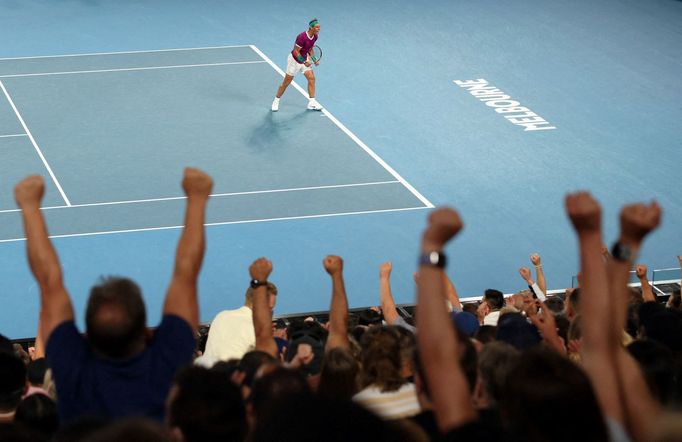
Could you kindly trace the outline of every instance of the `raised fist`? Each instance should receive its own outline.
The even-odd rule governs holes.
[[[34,175],[25,178],[16,185],[14,191],[15,199],[19,207],[25,207],[28,205],[39,205],[44,193],[44,182],[42,176]]]
[[[565,201],[566,212],[572,223],[577,233],[599,232],[601,225],[601,208],[598,202],[587,192],[577,192],[566,196]]]
[[[534,266],[538,266],[541,265],[541,258],[539,254],[537,253],[533,253],[535,254],[531,254],[530,257],[531,262]]]
[[[332,255],[328,255],[323,261],[323,265],[328,274],[333,275],[340,273],[343,269],[343,261],[341,257]]]
[[[249,266],[249,271],[251,278],[260,281],[267,281],[268,278],[273,268],[272,263],[266,258],[258,258]]]
[[[647,273],[648,269],[646,265],[642,264],[640,264],[635,267],[636,276],[640,279],[646,278]]]
[[[661,216],[661,208],[655,201],[648,205],[642,204],[634,204],[625,206],[622,210],[620,215],[621,233],[621,237],[625,240],[629,240],[639,242],[649,233],[655,229],[659,225]]]
[[[213,184],[211,177],[199,169],[191,168],[185,168],[182,186],[187,196],[208,197],[211,192]]]
[[[424,231],[422,244],[427,248],[441,248],[462,229],[463,225],[458,213],[450,208],[444,207],[436,210],[430,214],[426,230]]]
[[[390,262],[385,262],[380,265],[380,277],[389,278],[391,274],[392,270],[392,263]]]
[[[521,276],[525,281],[529,281],[532,279],[530,269],[529,269],[525,267],[521,267],[519,270],[519,273]]]

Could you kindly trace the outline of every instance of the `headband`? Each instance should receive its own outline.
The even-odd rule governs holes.
[[[316,19],[314,19],[309,22],[309,27],[311,28],[319,24],[319,21]]]

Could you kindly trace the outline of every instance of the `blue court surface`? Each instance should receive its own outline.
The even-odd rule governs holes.
[[[274,263],[273,281],[281,288],[275,315],[328,309],[331,287],[320,261],[328,254],[343,255],[351,308],[378,304],[378,264],[389,259],[394,264],[393,287],[398,303],[412,303],[419,236],[431,207],[447,204],[458,208],[467,227],[449,249],[449,272],[462,297],[478,295],[491,286],[507,293],[524,288],[517,268],[529,265],[528,254],[539,251],[550,289],[568,287],[577,270],[576,240],[562,210],[564,194],[587,188],[603,203],[606,242],[616,239],[618,209],[627,202],[655,199],[664,207],[664,224],[648,241],[640,259],[652,269],[673,267],[682,251],[682,193],[678,182],[682,163],[682,2],[673,0],[521,1],[511,3],[434,1],[428,4],[376,1],[321,2],[301,13],[299,4],[292,2],[68,1],[0,1],[0,262],[0,332],[16,339],[35,335],[39,303],[38,291],[28,269],[20,215],[11,193],[15,183],[28,174],[42,174],[47,182],[43,208],[81,324],[89,287],[102,275],[127,275],[143,286],[150,324],[156,323],[169,279],[185,203],[179,183],[185,165],[207,170],[215,183],[207,218],[207,252],[200,281],[201,320],[208,323],[219,310],[240,306],[249,279],[247,269],[253,259],[267,255]],[[296,35],[305,29],[310,13],[323,24],[318,43],[325,50],[321,65],[316,68],[317,98],[326,108],[323,112],[308,111],[304,77],[286,91],[277,114],[268,110]]]

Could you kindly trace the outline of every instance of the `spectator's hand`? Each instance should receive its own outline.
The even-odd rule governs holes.
[[[537,253],[535,253],[530,255],[530,259],[531,263],[535,266],[540,266],[541,264],[541,258],[539,254]]]
[[[551,345],[558,350],[565,352],[565,346],[558,336],[556,322],[554,317],[551,312],[547,307],[544,302],[538,300],[535,304],[540,306],[541,310],[539,313],[535,310],[528,313],[528,317],[539,331],[544,339]]]
[[[565,201],[566,211],[575,229],[578,234],[585,233],[591,233],[598,232],[601,226],[601,209],[599,204],[588,192],[577,192],[566,196]]]
[[[647,273],[648,269],[646,265],[642,264],[640,264],[635,267],[636,276],[640,279],[644,279],[647,277]]]
[[[519,273],[524,280],[530,285],[531,285],[532,278],[531,274],[530,269],[529,269],[525,267],[521,267],[519,270]]]
[[[297,348],[297,352],[295,356],[291,360],[289,365],[293,368],[298,368],[309,364],[313,361],[314,357],[314,353],[311,345],[306,343],[300,343]]]
[[[272,271],[273,267],[271,262],[266,258],[259,258],[253,262],[249,268],[249,272],[252,279],[255,279],[259,281],[267,281],[269,276]]]
[[[384,278],[386,279],[390,278],[390,277],[392,270],[392,263],[390,262],[385,262],[380,265],[380,278]]]
[[[423,250],[439,250],[453,237],[462,229],[463,225],[458,213],[450,208],[444,207],[436,210],[430,214],[427,227],[423,234],[422,243]]]
[[[609,249],[606,245],[602,245],[601,248],[601,253],[603,257],[603,258],[607,259],[611,257]]]
[[[332,276],[337,275],[341,273],[343,269],[343,261],[341,257],[332,255],[328,255],[323,261],[323,265],[328,274]]]
[[[568,344],[568,349],[569,353],[574,354],[579,354],[581,349],[582,340],[580,339],[576,339],[578,340],[570,340]]]
[[[211,192],[213,184],[211,177],[202,171],[194,168],[185,168],[184,173],[184,177],[182,182],[182,186],[186,195],[190,197],[208,198]]]
[[[37,175],[33,175],[25,178],[16,185],[14,191],[15,199],[19,207],[22,208],[40,206],[40,202],[44,194],[44,181],[42,177]]]
[[[625,241],[640,243],[645,236],[652,231],[659,225],[661,216],[661,208],[655,201],[648,205],[642,204],[634,204],[625,206],[622,210],[620,215],[621,233],[621,239]]]

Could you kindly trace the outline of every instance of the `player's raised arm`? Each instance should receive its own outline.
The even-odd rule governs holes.
[[[41,302],[41,310],[39,322],[42,329],[42,336],[46,343],[53,329],[62,322],[74,319],[74,313],[69,295],[64,286],[61,267],[55,250],[49,238],[45,221],[39,206],[44,193],[44,182],[41,176],[30,176],[18,183],[14,190],[16,201],[21,210],[26,238],[28,260],[32,272],[40,288]]]
[[[186,168],[184,174],[182,186],[187,196],[187,202],[184,227],[177,248],[173,275],[167,293],[163,311],[164,315],[172,314],[180,317],[187,321],[193,330],[197,330],[199,319],[197,296],[197,282],[202,263],[205,250],[205,238],[204,225],[206,205],[213,185],[212,179],[206,174],[198,169]]]

